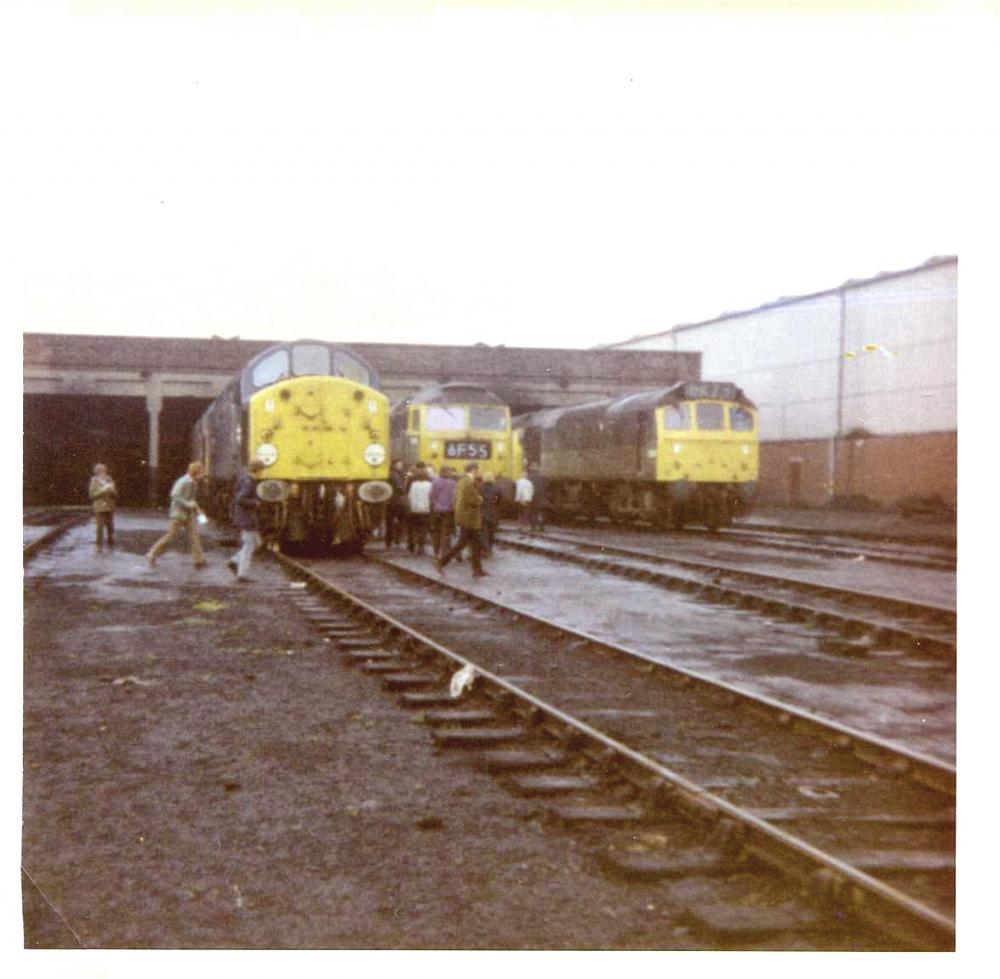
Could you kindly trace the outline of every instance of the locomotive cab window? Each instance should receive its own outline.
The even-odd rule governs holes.
[[[664,429],[672,431],[685,430],[689,430],[691,426],[691,407],[688,403],[678,405],[669,405],[664,408]]]
[[[740,406],[732,405],[729,410],[730,412],[730,429],[734,431],[748,432],[754,430],[754,418],[752,412]]]
[[[333,357],[333,374],[365,386],[372,386],[372,378],[368,369],[359,361],[341,351],[335,351]]]
[[[703,431],[718,431],[724,429],[724,406],[718,403],[706,402],[698,402],[696,408],[697,428]]]
[[[260,388],[274,383],[284,377],[288,377],[290,373],[288,350],[282,349],[274,352],[254,366],[252,373],[252,383],[255,388]]]
[[[325,376],[330,374],[330,350],[325,346],[314,344],[298,344],[292,348],[292,372],[297,376],[320,375]]]
[[[505,411],[501,408],[492,407],[470,406],[469,410],[470,418],[470,427],[474,429],[503,432],[507,430],[507,420]]]
[[[425,418],[425,430],[436,432],[461,431],[466,428],[465,407],[434,405],[430,405],[426,407]]]

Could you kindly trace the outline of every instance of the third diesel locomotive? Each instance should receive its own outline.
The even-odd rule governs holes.
[[[756,406],[731,382],[688,382],[564,408],[549,409],[514,418],[514,467],[533,466],[546,478],[546,509],[554,515],[623,519],[644,518],[659,526],[679,529],[689,522],[703,523],[710,529],[728,525],[735,516],[748,512],[756,496],[758,469],[758,430]]]

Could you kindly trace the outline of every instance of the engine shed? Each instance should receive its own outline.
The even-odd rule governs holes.
[[[274,342],[237,339],[181,339],[48,334],[23,335],[24,400],[23,405],[24,502],[28,505],[84,504],[90,471],[96,461],[106,462],[116,477],[123,505],[161,504],[167,487],[188,462],[192,425],[207,405],[251,358]],[[701,378],[701,354],[696,351],[646,351],[356,343],[340,336],[335,339],[357,352],[380,372],[385,393],[394,403],[429,385],[461,381],[484,385],[506,401],[513,415]]]

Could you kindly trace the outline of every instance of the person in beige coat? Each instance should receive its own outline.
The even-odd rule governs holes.
[[[89,486],[89,497],[92,502],[96,526],[96,551],[102,553],[106,536],[108,550],[114,548],[114,513],[117,501],[117,489],[104,464],[98,463],[94,467]]]

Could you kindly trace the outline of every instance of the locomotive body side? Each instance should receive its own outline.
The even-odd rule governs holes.
[[[272,347],[257,357],[205,412],[194,428],[195,455],[205,461],[208,480],[206,508],[216,520],[228,521],[231,490],[242,468],[255,458],[266,465],[258,486],[262,534],[279,544],[298,544],[359,550],[370,528],[381,518],[381,504],[388,496],[388,400],[378,389],[377,375],[358,357],[335,345],[304,341]]]

